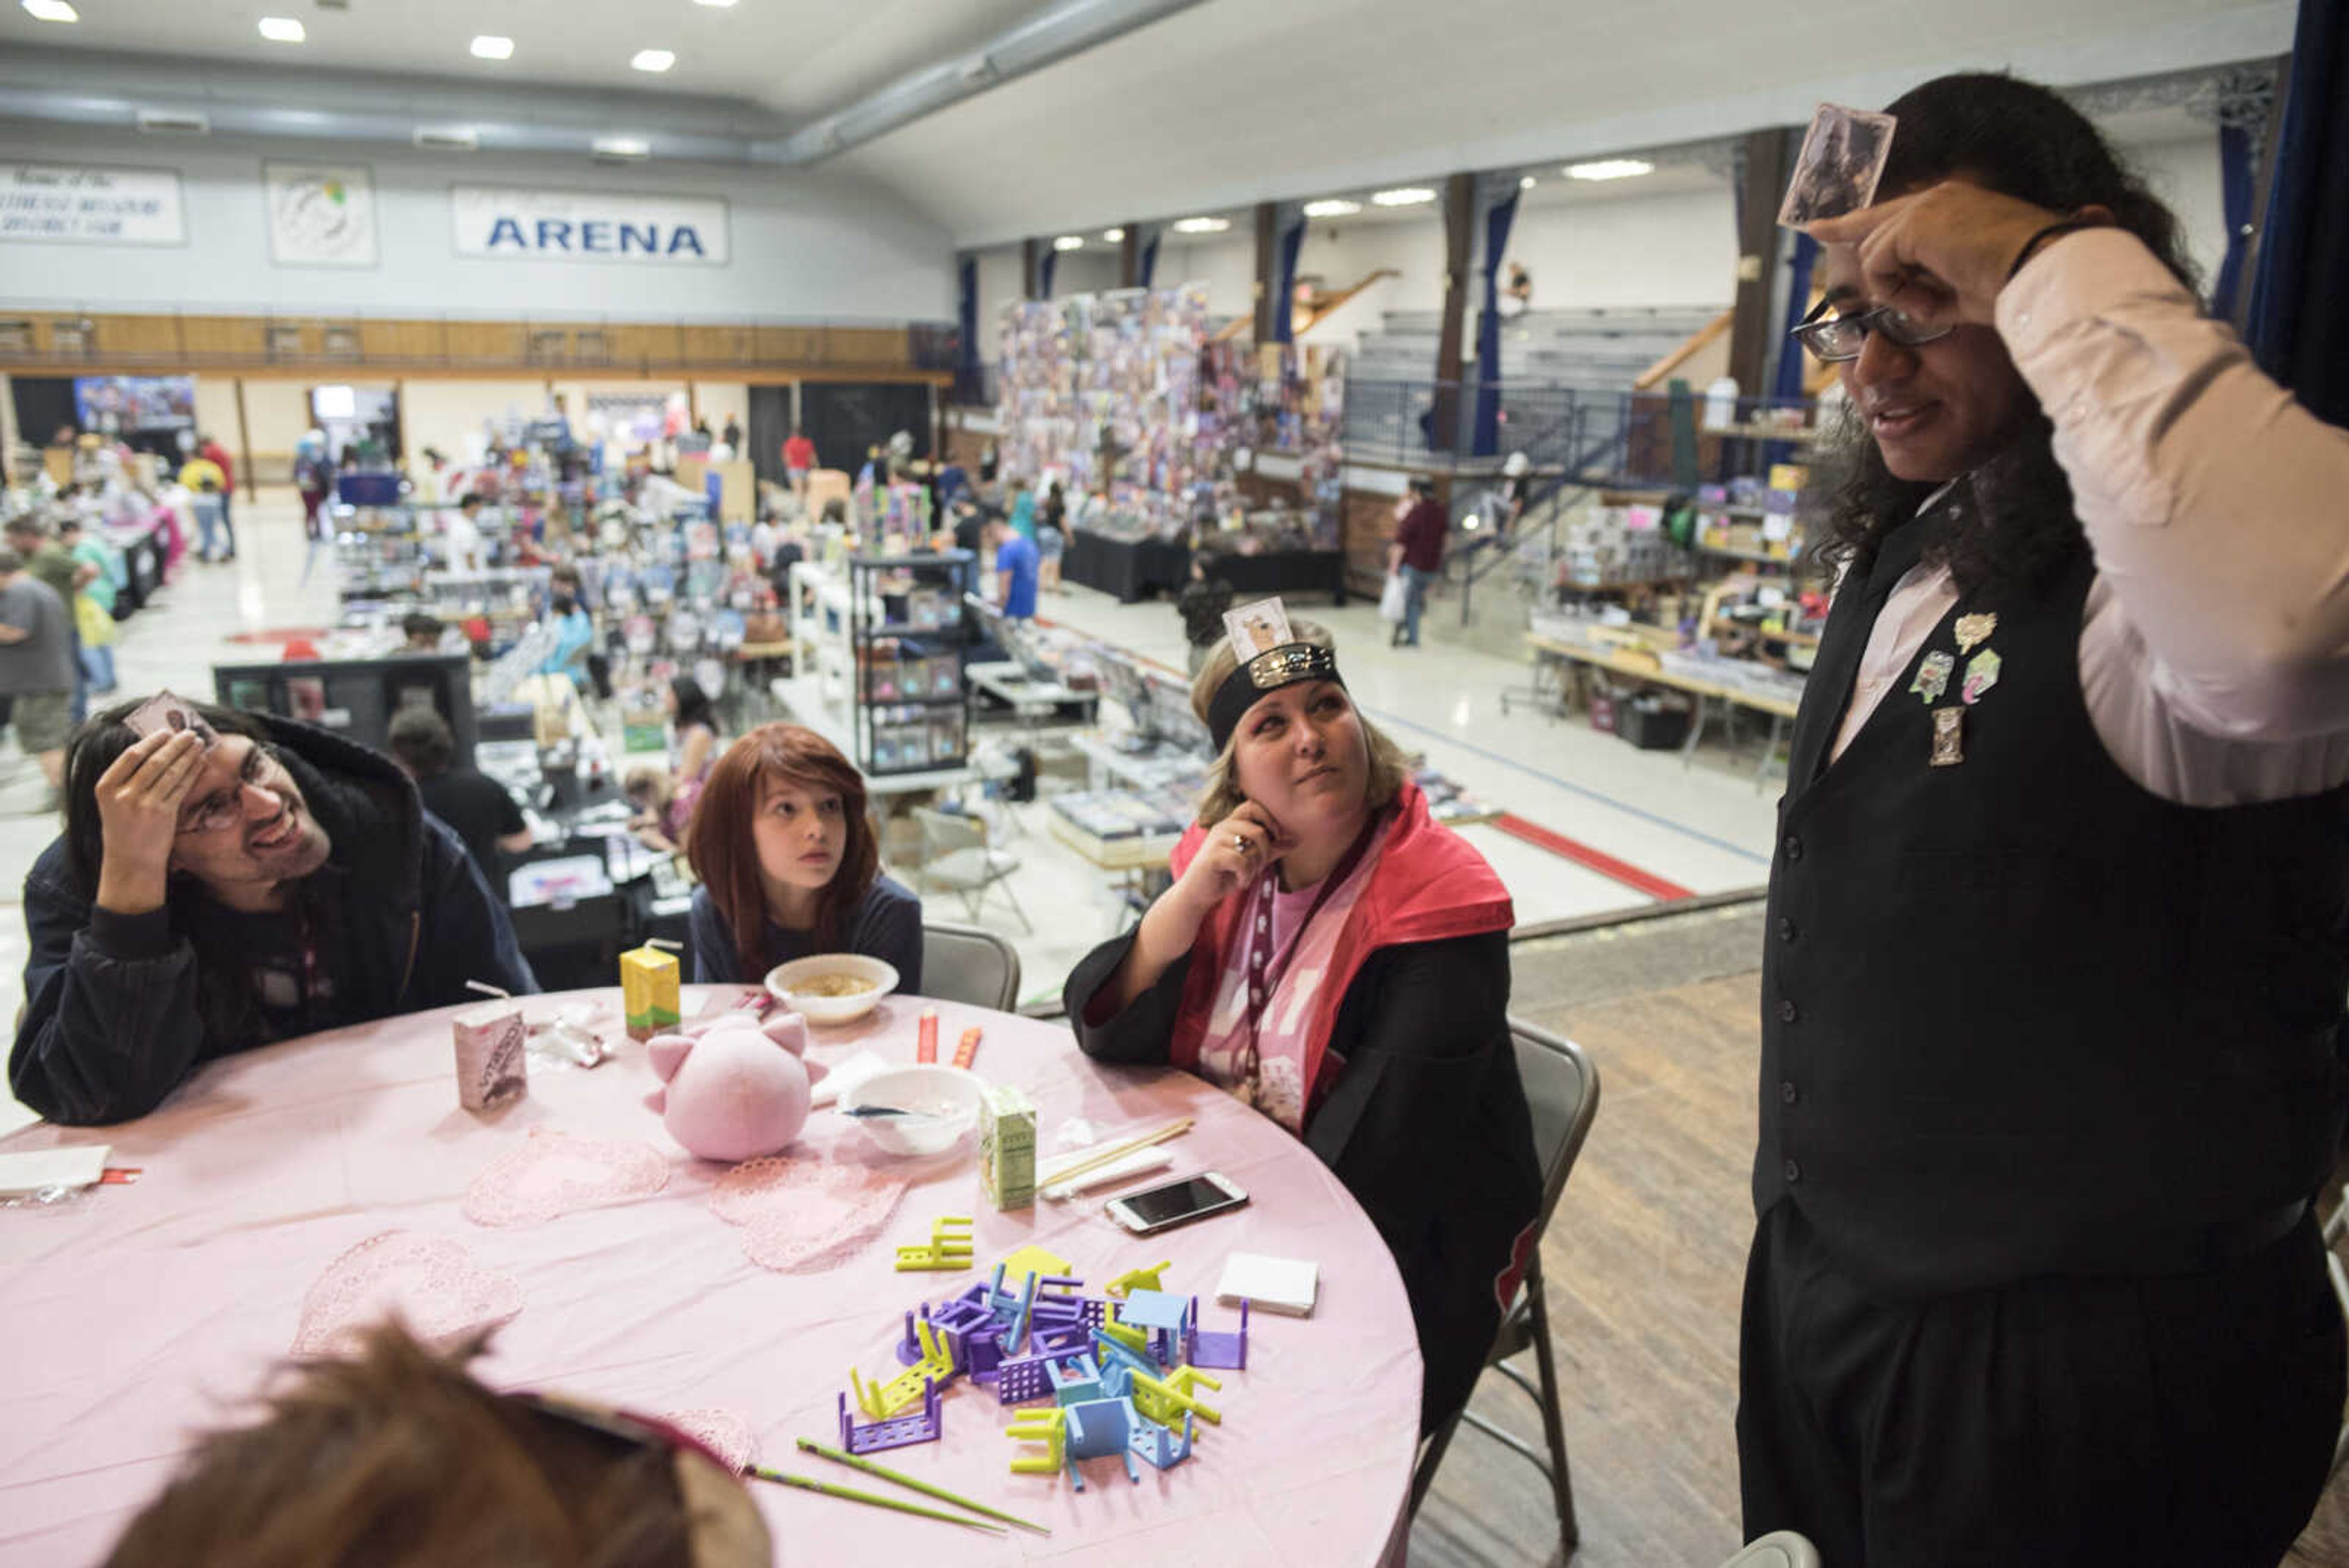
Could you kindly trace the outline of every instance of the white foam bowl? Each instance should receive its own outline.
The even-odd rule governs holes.
[[[884,1151],[903,1157],[937,1154],[954,1147],[976,1124],[980,1107],[981,1080],[970,1071],[947,1065],[924,1064],[888,1069],[865,1079],[840,1095],[838,1109],[843,1113],[872,1105],[921,1114],[909,1116],[869,1116],[856,1118],[865,1136]]]
[[[765,987],[771,994],[815,1025],[843,1024],[863,1017],[898,985],[900,977],[894,967],[886,962],[863,954],[836,953],[813,955],[777,966],[765,976]],[[821,976],[853,974],[874,981],[873,989],[847,996],[825,996],[796,992],[792,988]]]

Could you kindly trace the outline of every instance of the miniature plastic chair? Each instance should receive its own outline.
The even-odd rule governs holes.
[[[923,995],[1008,1012],[1017,1007],[1021,971],[1017,950],[1001,936],[978,927],[926,921],[924,928],[923,965]]]
[[[1458,1425],[1463,1420],[1534,1463],[1551,1481],[1562,1547],[1570,1561],[1578,1539],[1538,1247],[1595,1115],[1600,1090],[1597,1069],[1577,1044],[1513,1018],[1509,1025],[1518,1069],[1531,1114],[1535,1146],[1544,1171],[1544,1188],[1536,1238],[1516,1301],[1505,1315],[1485,1362],[1533,1397],[1542,1415],[1547,1454],[1465,1409],[1430,1437],[1415,1469],[1410,1505],[1416,1514]],[[1537,1356],[1537,1385],[1509,1361],[1529,1347]]]
[[[1822,1562],[1816,1549],[1806,1537],[1794,1532],[1775,1532],[1754,1540],[1723,1564],[1721,1568],[1822,1568]]]
[[[912,812],[921,834],[921,858],[914,876],[923,888],[940,888],[960,896],[968,919],[977,922],[988,888],[999,886],[1025,931],[1033,931],[1007,879],[1019,868],[1018,857],[988,847],[983,827],[977,820],[916,806]]]

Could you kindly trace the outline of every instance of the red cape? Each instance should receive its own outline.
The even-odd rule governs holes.
[[[1309,1029],[1304,1082],[1315,1085],[1344,996],[1368,956],[1384,947],[1444,940],[1510,929],[1514,923],[1513,904],[1500,879],[1475,847],[1430,815],[1424,794],[1408,778],[1389,811],[1381,852],[1367,886],[1354,903],[1332,955],[1330,971],[1318,994]],[[1201,1044],[1245,899],[1226,897],[1205,923],[1197,936],[1169,1052],[1174,1065],[1195,1071]],[[1179,879],[1204,842],[1208,827],[1194,824],[1171,856],[1171,871]]]

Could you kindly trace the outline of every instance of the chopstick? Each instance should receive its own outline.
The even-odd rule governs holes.
[[[1170,1140],[1187,1133],[1194,1125],[1193,1119],[1186,1116],[1150,1133],[1101,1148],[1071,1165],[1037,1177],[1037,1189],[1061,1184],[1140,1149]]]
[[[746,1473],[758,1479],[844,1500],[883,1508],[999,1534],[1004,1533],[1004,1527],[997,1523],[923,1507],[905,1501],[758,1465],[747,1466]]]
[[[970,1511],[1049,1537],[1052,1533],[1049,1529],[1019,1517],[986,1506],[906,1474],[803,1437],[796,1439],[798,1449],[849,1466]]]

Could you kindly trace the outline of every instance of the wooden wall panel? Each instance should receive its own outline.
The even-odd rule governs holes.
[[[182,351],[179,335],[179,320],[174,317],[121,315],[93,318],[98,323],[93,339],[99,354],[117,353],[140,357],[175,356]]]
[[[685,326],[679,332],[687,362],[698,366],[738,365],[750,363],[753,333],[748,327],[729,327]]]
[[[527,334],[521,323],[453,320],[447,324],[448,354],[452,364],[499,365],[521,366],[527,360]]]
[[[880,369],[909,368],[911,363],[908,337],[902,327],[829,327],[823,329],[825,353],[823,364]]]
[[[395,320],[367,320],[359,324],[360,350],[365,359],[396,362],[432,363],[440,360],[449,351],[446,326],[439,321]]]
[[[673,365],[682,361],[682,340],[676,326],[642,326],[616,324],[603,327],[609,350],[609,363],[613,368]]]
[[[191,316],[181,317],[181,340],[190,358],[211,356],[248,359],[257,362],[264,358],[268,346],[264,318],[229,316]]]
[[[821,328],[781,326],[760,326],[754,330],[754,352],[758,363],[772,365],[809,365],[821,363]]]

